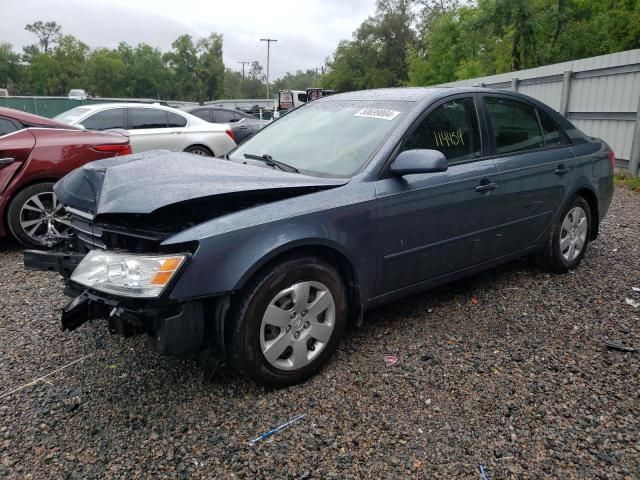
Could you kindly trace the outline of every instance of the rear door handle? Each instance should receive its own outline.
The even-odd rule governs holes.
[[[7,157],[3,158],[0,158],[0,165],[8,165],[14,162],[15,160],[15,158],[11,157]]]
[[[497,184],[485,179],[481,181],[480,185],[476,186],[475,189],[476,192],[483,192],[492,190],[496,189],[498,185]]]
[[[569,172],[571,170],[562,164],[560,164],[556,169],[554,172],[554,174],[559,175],[563,175]]]

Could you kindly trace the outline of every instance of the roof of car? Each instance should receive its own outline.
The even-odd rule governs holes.
[[[89,110],[100,110],[106,108],[128,108],[135,107],[152,108],[167,109],[176,110],[178,109],[164,105],[153,103],[121,102],[113,102],[111,103],[100,103],[79,105],[78,107],[85,108]]]
[[[373,101],[404,101],[417,102],[427,99],[459,93],[471,93],[485,91],[487,92],[496,90],[477,87],[404,87],[400,88],[385,88],[350,92],[331,95],[323,98],[322,101],[337,101],[350,100]]]
[[[59,127],[68,129],[73,128],[66,124],[51,119],[15,109],[4,107],[0,107],[0,115],[15,119],[24,124],[38,126]]]

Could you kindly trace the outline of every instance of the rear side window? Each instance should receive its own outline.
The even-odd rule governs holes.
[[[0,117],[0,136],[3,136],[16,131],[19,130],[13,122],[14,121],[8,120],[10,119]]]
[[[175,127],[173,128],[181,127],[185,127],[187,124],[187,120],[183,117],[182,116],[172,112],[167,112],[167,122],[169,127]]]
[[[130,108],[129,111],[130,117],[131,129],[143,129],[166,128],[167,126],[166,112],[164,110],[160,110],[149,108]]]
[[[481,144],[477,116],[474,102],[472,98],[461,98],[450,101],[439,106],[429,114],[406,140],[403,146],[403,150],[420,149],[431,149],[441,151],[450,162],[470,160],[481,156]]]
[[[94,114],[85,119],[81,123],[86,129],[93,130],[102,130],[118,128],[125,129],[125,108],[117,108],[108,110],[101,111]]]
[[[544,142],[545,146],[561,145],[565,143],[563,134],[561,128],[556,125],[547,114],[540,110],[538,112],[542,129]]]
[[[530,150],[542,147],[543,143],[535,109],[529,105],[516,100],[499,97],[485,97],[486,110],[493,130],[496,148],[496,153],[501,154]]]

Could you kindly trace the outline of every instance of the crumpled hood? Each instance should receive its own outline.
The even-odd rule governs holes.
[[[54,191],[63,205],[83,210],[96,215],[111,213],[147,214],[168,205],[202,198],[247,192],[307,189],[336,187],[347,183],[348,179],[334,179],[313,177],[207,157],[202,157],[182,152],[156,150],[91,162],[75,170],[56,183]]]

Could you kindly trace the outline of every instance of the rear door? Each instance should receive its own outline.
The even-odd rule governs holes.
[[[496,237],[495,251],[506,254],[522,250],[535,243],[549,224],[554,213],[563,202],[575,171],[575,157],[565,134],[548,115],[527,101],[508,96],[493,94],[482,96],[492,150],[500,175],[501,184],[497,195],[500,199],[499,220],[502,225],[500,237]]]
[[[498,220],[496,212],[500,207],[495,192],[499,187],[499,174],[493,159],[486,158],[481,140],[480,123],[473,95],[446,98],[430,108],[414,129],[409,131],[398,151],[414,149],[434,149],[443,152],[450,163],[447,172],[385,177],[378,181],[376,187],[378,218],[378,277],[377,294],[383,294],[442,276],[488,260],[493,256],[492,242]]]
[[[175,128],[170,128],[168,124],[167,113],[165,110],[155,108],[135,107],[128,107],[128,128],[130,136],[130,141],[133,152],[139,152],[156,149],[181,150],[181,140],[179,137],[182,132],[178,133]]]
[[[0,116],[0,195],[2,194],[16,173],[28,158],[35,144],[35,136],[20,123],[8,117]]]

